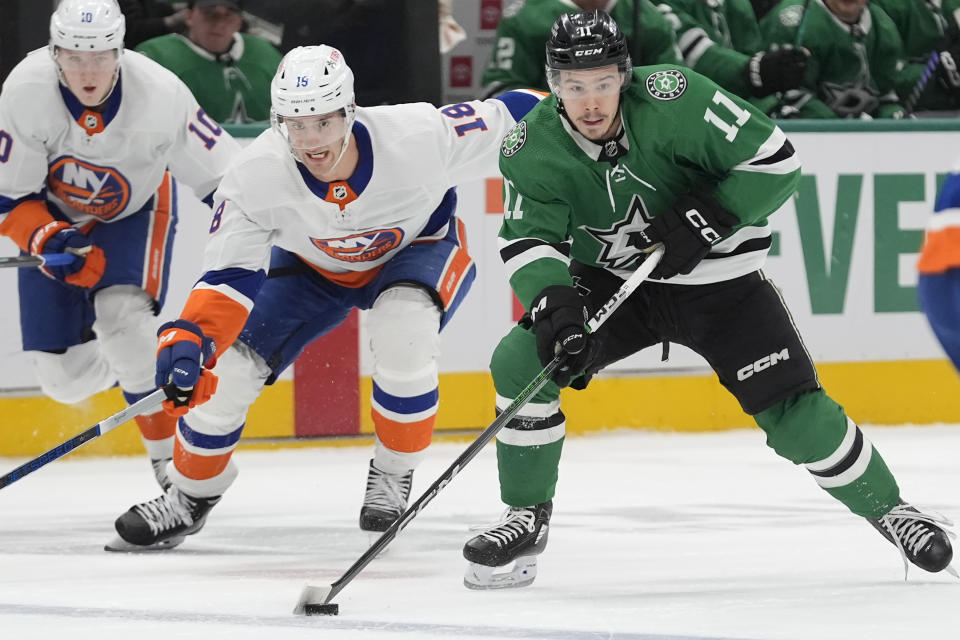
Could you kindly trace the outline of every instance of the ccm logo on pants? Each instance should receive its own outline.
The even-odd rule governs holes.
[[[789,355],[788,348],[785,348],[777,353],[773,353],[768,356],[763,357],[737,371],[737,376],[739,381],[743,381],[749,378],[753,375],[778,364],[780,361],[789,360]]]

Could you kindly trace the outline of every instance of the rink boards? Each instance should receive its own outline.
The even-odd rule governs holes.
[[[818,366],[824,387],[859,421],[888,424],[905,423],[960,422],[960,381],[942,354],[917,306],[915,262],[924,227],[939,184],[960,149],[958,123],[921,121],[905,123],[795,123],[785,127],[805,167],[798,193],[770,218],[775,241],[764,273],[779,286]],[[485,177],[459,187],[459,211],[468,228],[470,250],[480,270],[472,292],[442,337],[440,431],[485,427],[493,417],[493,392],[486,366],[493,347],[519,314],[495,246],[502,208],[497,177]],[[687,430],[716,430],[752,425],[697,355],[675,346],[667,363],[660,363],[660,349],[653,349],[611,367],[584,392],[568,392],[563,401],[569,430],[574,433],[617,426]],[[250,414],[244,437],[250,442],[325,432],[359,435],[373,433],[369,412],[370,362],[361,318],[350,338],[334,340],[339,359],[323,393],[308,393],[319,362],[331,353],[330,345],[313,349],[311,367],[288,373],[264,393]],[[0,373],[0,389],[14,390],[0,401],[4,427],[0,432],[0,455],[31,455],[43,450],[123,407],[116,389],[69,408],[39,397],[27,357],[20,352],[15,277],[9,269],[0,279],[0,295],[11,303],[0,319],[0,349],[6,365]],[[210,211],[184,195],[164,320],[176,315],[197,275]],[[127,426],[84,448],[87,453],[127,453],[140,448],[135,428]],[[252,134],[256,127],[243,127],[240,133]],[[4,239],[3,254],[12,251]]]

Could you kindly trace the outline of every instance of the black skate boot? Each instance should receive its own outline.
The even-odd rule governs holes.
[[[172,484],[166,471],[166,466],[171,460],[171,458],[158,458],[156,459],[151,459],[150,461],[156,480],[162,491],[165,492]]]
[[[905,579],[907,575],[908,561],[926,571],[934,573],[945,569],[953,575],[958,575],[950,565],[952,558],[952,547],[949,537],[953,534],[939,525],[949,526],[953,524],[944,518],[924,514],[905,502],[901,502],[878,520],[868,520],[885,538],[896,546],[904,559]]]
[[[371,532],[382,532],[387,530],[407,508],[407,502],[411,491],[413,470],[408,471],[404,474],[390,474],[382,471],[375,466],[372,459],[369,467],[365,497],[359,519],[360,530]]]
[[[207,515],[214,505],[220,500],[220,496],[208,498],[195,498],[184,493],[175,486],[171,486],[168,490],[158,498],[132,507],[115,521],[115,527],[120,537],[118,542],[107,545],[106,549],[112,551],[148,551],[170,549],[182,543],[186,536],[196,533],[204,526]]]
[[[469,563],[464,579],[464,586],[476,590],[523,587],[533,583],[537,573],[536,556],[544,550],[547,544],[549,523],[552,512],[552,500],[530,507],[511,507],[504,514],[501,521],[488,527],[480,534],[470,539],[464,546],[463,554]]]

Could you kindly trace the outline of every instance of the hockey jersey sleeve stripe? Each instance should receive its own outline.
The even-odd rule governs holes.
[[[917,266],[918,272],[929,275],[943,273],[952,268],[960,267],[960,209],[946,209],[930,217],[927,227]]]
[[[532,263],[542,259],[555,260],[560,262],[567,268],[570,262],[569,258],[558,251],[552,245],[546,244],[532,247],[504,262],[508,275],[511,279],[516,272]]]
[[[498,245],[500,249],[501,260],[505,262],[528,250],[538,246],[550,246],[554,248],[563,255],[568,255],[569,247],[566,243],[557,245],[538,238],[522,238],[512,241],[508,241],[498,237]]]
[[[778,126],[764,142],[753,157],[733,167],[732,171],[742,171],[784,175],[800,170],[800,163],[792,145]]]
[[[217,288],[224,291],[227,296],[226,289],[222,289],[217,285],[227,285],[228,289],[232,289],[239,295],[233,298],[249,309],[252,308],[254,298],[265,280],[267,274],[262,270],[255,271],[235,267],[213,271],[209,271],[203,274],[197,283],[198,287],[202,284],[211,288]]]
[[[151,214],[149,238],[145,262],[148,266],[144,273],[143,288],[155,300],[161,299],[165,280],[162,276],[167,270],[166,262],[169,252],[172,248],[172,236],[171,231],[176,214],[177,199],[175,182],[171,178],[170,173],[166,172],[153,200],[155,204]]]
[[[691,68],[695,67],[697,63],[702,56],[714,43],[703,29],[699,28],[693,28],[682,34],[678,39],[678,46],[681,51],[683,60],[685,65]]]
[[[504,103],[515,121],[519,121],[536,106],[537,103],[544,98],[547,94],[532,90],[518,89],[505,92],[493,98]]]
[[[249,307],[234,299],[228,294],[234,291],[225,285],[214,285],[210,287],[198,283],[190,294],[180,317],[198,325],[205,335],[213,339],[216,345],[217,355],[222,354],[236,339],[243,327],[252,308],[252,300]]]
[[[29,252],[30,241],[31,237],[36,230],[55,220],[50,213],[45,202],[41,200],[30,199],[21,202],[12,209],[0,223],[0,233],[14,241],[21,250]]]
[[[377,402],[380,406],[389,411],[400,414],[413,414],[428,410],[437,406],[439,399],[438,389],[435,388],[428,392],[417,396],[409,397],[399,397],[386,393],[374,380],[373,387],[373,400]]]

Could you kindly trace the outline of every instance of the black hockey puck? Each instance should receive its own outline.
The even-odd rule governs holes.
[[[317,615],[339,615],[339,605],[336,603],[320,603],[318,604],[308,604],[304,605],[304,612],[306,616]]]

